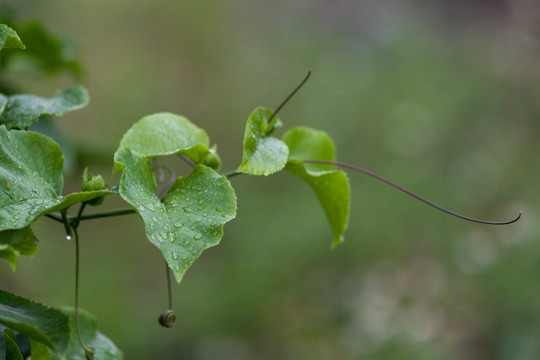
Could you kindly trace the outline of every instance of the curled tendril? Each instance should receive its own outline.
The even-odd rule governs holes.
[[[85,356],[87,360],[94,360],[95,348],[91,346],[89,346],[84,349],[85,351]]]
[[[451,215],[468,221],[491,225],[507,225],[515,222],[521,219],[521,211],[518,216],[508,221],[494,221],[482,220],[465,216],[442,207],[418,195],[396,183],[370,171],[350,164],[336,161],[320,160],[301,160],[305,163],[316,163],[329,164],[343,167],[363,173],[379,180],[396,188],[421,201],[439,210]]]
[[[160,192],[158,196],[161,198],[165,195],[170,188],[175,182],[177,178],[177,176],[174,170],[170,167],[166,165],[160,164],[156,162],[153,167],[152,170],[157,171],[157,179],[158,183],[160,183],[164,181],[164,177],[163,170],[165,170],[170,174],[170,178],[169,180],[164,186]]]
[[[163,313],[159,316],[159,320],[158,320],[160,325],[167,328],[171,328],[176,319],[176,316],[173,310],[169,309]]]

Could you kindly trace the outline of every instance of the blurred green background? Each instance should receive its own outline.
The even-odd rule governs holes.
[[[327,131],[336,143],[340,160],[371,169],[444,206],[470,216],[495,220],[509,219],[523,210],[523,218],[514,225],[498,227],[469,223],[442,214],[373,179],[350,172],[352,191],[351,219],[344,244],[331,251],[331,231],[313,193],[302,181],[288,174],[259,177],[242,176],[230,179],[238,194],[238,218],[226,225],[221,245],[205,251],[173,292],[177,321],[173,329],[161,329],[156,319],[168,304],[163,266],[159,251],[145,239],[143,224],[135,215],[82,223],[81,305],[97,317],[101,331],[113,339],[129,359],[311,359],[521,359],[540,359],[540,250],[539,241],[540,41],[540,2],[520,0],[476,1],[233,0],[223,1],[62,0],[2,1],[22,22],[37,18],[52,33],[79,46],[79,58],[85,71],[81,81],[90,91],[91,105],[55,120],[68,161],[65,192],[77,191],[84,166],[105,177],[109,185],[117,185],[119,176],[111,174],[112,156],[123,133],[142,116],[163,110],[182,114],[207,131],[222,155],[224,172],[236,168],[241,161],[244,126],[251,109],[259,105],[275,107],[311,69],[313,78],[280,114],[286,129],[302,124]],[[33,227],[42,243],[34,259],[22,258],[15,274],[5,262],[0,264],[0,287],[55,307],[73,303],[74,244],[65,240],[62,226],[42,218]],[[68,75],[45,77],[14,66],[2,72],[3,81],[22,91],[47,96],[75,81]],[[119,199],[107,199],[104,208],[124,206]]]

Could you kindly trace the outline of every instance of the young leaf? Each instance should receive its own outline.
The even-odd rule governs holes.
[[[18,95],[4,96],[4,106],[0,108],[0,124],[4,124],[10,127],[19,127],[17,128],[27,127],[38,121],[39,117],[43,115],[51,115],[60,116],[67,112],[79,109],[87,105],[89,100],[87,91],[81,85],[73,85],[51,98],[43,98],[33,95]]]
[[[75,203],[87,201],[103,196],[116,193],[110,190],[105,190],[73,193],[66,196],[61,196],[63,181],[61,172],[63,163],[63,157],[59,146],[51,139],[44,135],[29,131],[8,130],[1,124],[0,129],[0,231],[24,228],[41,215],[67,208]]]
[[[5,48],[12,48],[25,49],[25,45],[24,45],[16,32],[8,26],[4,24],[0,24],[0,51]]]
[[[30,227],[25,227],[24,229],[0,231],[0,259],[3,258],[9,262],[14,272],[18,262],[17,257],[20,255],[32,256],[36,253],[38,241]]]
[[[286,164],[289,151],[286,144],[282,141],[269,135],[275,126],[277,126],[281,123],[277,120],[275,125],[269,125],[266,116],[270,118],[273,113],[269,110],[258,106],[250,115],[247,122],[244,136],[243,149],[243,160],[237,171],[254,175],[268,175],[282,170]]]
[[[60,311],[18,296],[2,290],[0,290],[0,323],[24,335],[33,340],[43,343],[58,352],[62,352],[67,348],[70,334],[69,317]]]
[[[119,149],[124,148],[129,148],[144,157],[150,157],[177,154],[185,155],[197,164],[203,162],[210,153],[208,136],[204,130],[199,128],[184,117],[170,113],[159,113],[151,115],[145,116],[132,126],[124,135],[120,143]]]
[[[107,186],[101,175],[94,176],[93,174],[88,172],[88,168],[85,168],[83,175],[83,180],[81,188],[83,192],[104,190]],[[96,206],[101,205],[104,201],[104,197],[99,197],[88,201],[88,205]]]
[[[119,189],[120,194],[129,204],[133,206],[142,218],[145,224],[146,232],[149,241],[159,248],[174,274],[178,283],[193,262],[205,249],[218,244],[223,234],[223,225],[236,216],[236,196],[228,180],[212,169],[203,165],[197,165],[189,176],[178,179],[161,202],[156,193],[156,181],[148,160],[144,157],[127,148],[122,148],[115,155],[116,168],[123,171]]]
[[[330,224],[334,238],[333,246],[337,245],[343,241],[343,235],[348,223],[350,200],[350,185],[345,172],[334,170],[332,165],[311,163],[307,164],[301,161],[305,159],[334,160],[335,156],[334,145],[326,133],[305,127],[298,127],[287,132],[282,138],[290,150],[289,159],[286,165],[285,169],[301,178],[309,184],[317,195]]]

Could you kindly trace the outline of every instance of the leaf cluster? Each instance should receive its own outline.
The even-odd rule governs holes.
[[[179,284],[188,269],[204,250],[218,244],[222,238],[224,225],[235,217],[237,208],[236,195],[229,178],[241,174],[266,176],[284,170],[302,179],[313,189],[327,216],[333,235],[333,246],[342,242],[349,215],[350,188],[346,174],[329,164],[306,164],[303,160],[335,160],[335,146],[326,133],[305,127],[290,129],[280,139],[272,135],[283,124],[270,109],[258,107],[248,116],[243,143],[243,158],[236,171],[220,174],[221,162],[216,145],[212,146],[207,133],[183,116],[169,113],[158,113],[142,117],[124,134],[114,155],[114,171],[122,173],[119,184],[108,188],[100,175],[93,175],[86,169],[82,175],[81,191],[63,195],[63,170],[64,157],[60,146],[48,136],[27,129],[46,115],[59,116],[86,106],[89,100],[87,92],[81,85],[74,85],[49,98],[23,94],[0,94],[0,258],[7,260],[15,271],[19,255],[33,256],[36,252],[38,241],[31,228],[33,222],[45,215],[64,224],[68,238],[76,230],[87,205],[100,206],[107,196],[119,195],[143,221],[148,240],[158,248]],[[3,291],[0,295],[0,322],[3,326],[2,357],[17,359],[31,355],[33,359],[81,359],[88,355],[74,339],[73,312],[52,309]],[[11,48],[30,50],[46,64],[50,59],[40,53],[56,54],[59,43],[44,34],[40,26],[34,25],[23,32],[33,38],[45,38],[40,46],[48,46],[50,51],[24,44],[18,34],[7,25],[0,25],[0,51]],[[111,342],[96,330],[94,322],[89,315],[83,315],[80,320],[82,336],[87,344],[97,349],[96,356],[105,359],[121,358],[121,354]],[[192,166],[190,174],[180,175],[172,168],[159,162],[164,157],[173,157]],[[80,207],[76,216],[67,216],[74,205]],[[165,184],[165,172],[171,178]],[[76,68],[62,64],[67,70]]]

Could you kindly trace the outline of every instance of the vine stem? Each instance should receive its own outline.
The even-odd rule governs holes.
[[[370,171],[350,164],[336,161],[322,160],[301,160],[305,163],[316,163],[329,164],[351,169],[360,172],[377,179],[396,188],[417,199],[441,211],[451,215],[468,221],[491,225],[505,225],[513,223],[519,220],[522,214],[520,212],[518,216],[512,220],[499,222],[497,221],[492,221],[482,220],[465,216],[447,209],[434,203],[419,195],[390,180],[385,178],[382,176]]]
[[[84,220],[88,220],[100,218],[110,217],[122,215],[133,214],[136,212],[134,208],[124,208],[120,209],[107,210],[100,212],[91,213],[91,214],[82,215],[79,217],[67,217],[67,221],[71,222],[77,220],[81,221]],[[44,215],[56,221],[64,223],[64,221],[60,215],[53,213]]]

